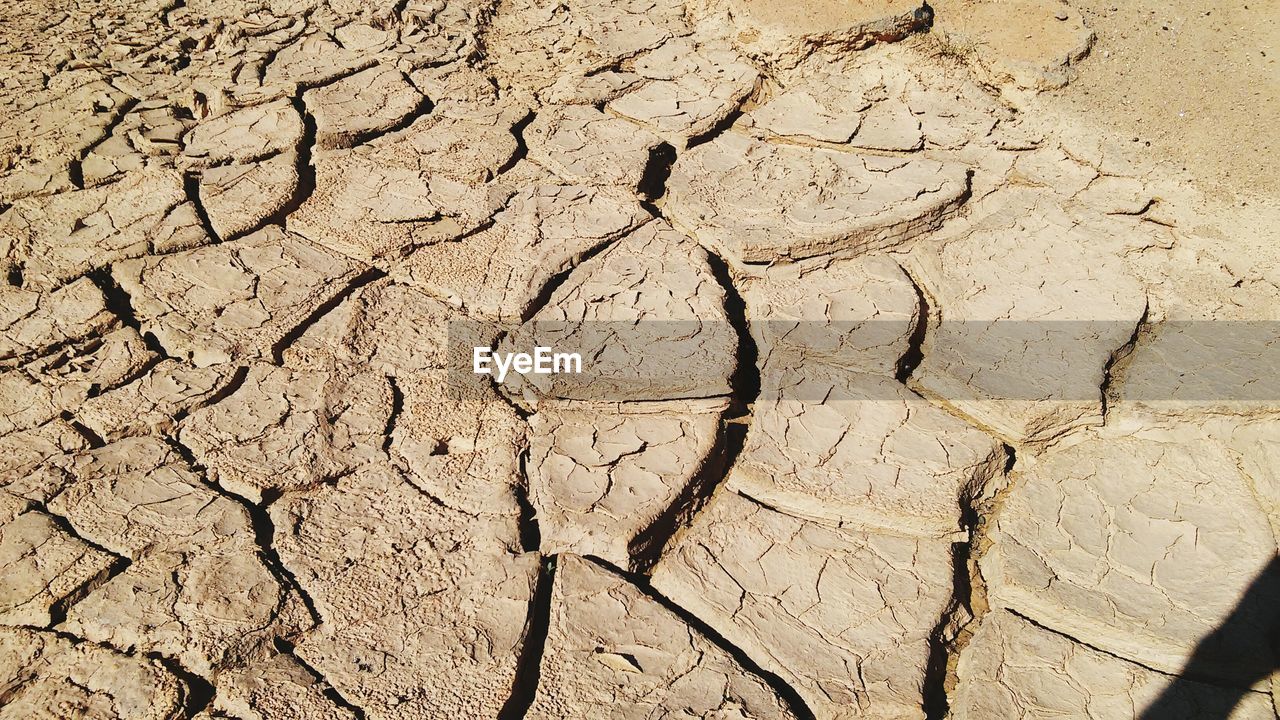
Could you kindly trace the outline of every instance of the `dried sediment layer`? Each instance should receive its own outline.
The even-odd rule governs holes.
[[[576,555],[565,554],[558,557],[549,631],[543,655],[538,694],[526,717],[549,719],[596,713],[617,717],[643,717],[657,708],[677,709],[686,718],[740,717],[746,719],[787,718],[795,717],[769,685],[743,668],[735,659],[669,610],[618,575]]]
[[[664,518],[673,517],[711,482],[710,472],[719,469],[715,453],[722,436],[722,417],[729,405],[726,399],[640,403],[545,403],[529,418],[530,452],[527,466],[530,500],[538,514],[544,552],[570,552],[602,558],[617,566],[630,569],[634,559],[653,551],[643,534]]]
[[[54,518],[36,509],[27,509],[27,501],[0,490],[0,564],[4,569],[0,585],[0,624],[39,627],[49,625],[57,608],[65,602],[75,600],[78,591],[106,577],[117,557],[87,543],[62,529]]]
[[[78,407],[101,391],[116,387],[146,370],[155,356],[138,333],[131,327],[120,327],[99,338],[93,338],[65,347],[54,353],[13,369],[0,371],[0,432],[12,432],[34,428]]]
[[[529,148],[529,159],[544,166],[568,182],[615,185],[632,192],[640,191],[653,155],[663,143],[663,139],[631,122],[608,114],[587,104],[544,107],[525,130],[524,136]]]
[[[990,546],[979,561],[992,603],[1014,609],[1036,622],[1098,648],[1165,673],[1178,673],[1195,653],[1198,675],[1226,684],[1260,676],[1257,669],[1275,667],[1275,649],[1266,640],[1280,592],[1268,568],[1278,549],[1271,527],[1234,455],[1206,438],[1173,442],[1103,432],[1043,458],[1031,469],[1016,478],[989,533]],[[1220,634],[1207,646],[1196,646],[1216,628]],[[1246,596],[1241,595],[1256,579],[1259,584]]]
[[[418,249],[393,268],[394,276],[481,319],[510,322],[524,319],[553,278],[579,264],[585,257],[650,219],[637,201],[623,194],[582,186],[537,183],[519,192],[494,217],[491,226],[453,241],[437,243]]]
[[[743,101],[755,90],[758,74],[752,66],[727,46],[698,46],[686,39],[677,39],[635,59],[628,67],[641,79],[638,86],[606,104],[607,111],[633,121],[658,135],[678,149],[684,149],[693,141],[707,135],[739,109]]]
[[[27,198],[17,201],[0,216],[0,251],[3,261],[20,265],[25,288],[53,289],[86,273],[120,260],[139,257],[158,250],[165,240],[174,234],[175,228],[188,220],[178,211],[186,199],[182,178],[174,171],[148,170],[109,186],[59,194],[49,198]]]
[[[1069,75],[1083,34],[1078,11],[1046,0],[937,6],[948,40],[1011,18],[975,52],[928,36],[886,46],[930,21],[923,5],[891,2],[416,0],[381,7],[307,0],[293,7],[192,0],[188,3],[0,9],[0,514],[0,675],[0,717],[415,718],[634,716],[830,718],[956,716],[1161,715],[1165,696],[1190,712],[1226,714],[1219,699],[1239,695],[1238,714],[1261,713],[1274,660],[1262,646],[1279,518],[1274,411],[1211,402],[1210,368],[1248,391],[1265,389],[1265,358],[1241,340],[1231,364],[1170,317],[1243,318],[1276,302],[1274,270],[1243,230],[1222,233],[1186,212],[1186,190],[1122,161],[1123,153],[1020,102],[1015,84],[1043,87]],[[503,382],[469,373],[471,345],[528,351],[530,342],[583,354],[583,375]],[[1005,323],[1080,329],[1055,335],[1006,333]],[[1159,361],[1175,355],[1192,363],[1169,387]],[[999,382],[1031,379],[1030,397]]]
[[[206,486],[164,442],[153,438],[127,439],[84,454],[51,458],[19,488],[27,498],[44,503],[85,541],[128,560],[120,572],[91,587],[70,609],[59,627],[79,637],[119,648],[137,648],[177,659],[183,667],[204,677],[237,662],[273,637],[288,637],[311,624],[304,605],[257,554],[252,521],[243,506]]]
[[[830,0],[820,0],[795,6],[760,0],[730,0],[725,3],[708,3],[712,8],[726,4],[734,22],[732,39],[746,52],[779,68],[794,67],[809,58],[817,48],[828,47],[845,51],[864,48],[876,42],[899,40],[913,32],[928,29],[933,19],[932,9],[913,0],[875,0],[853,4]]]
[[[102,292],[87,278],[81,278],[52,292],[45,293],[14,287],[0,287],[0,329],[4,330],[0,343],[0,367],[4,367],[24,357],[47,351],[61,344],[85,339],[92,335],[102,333],[116,326],[119,320],[107,310]]]
[[[351,281],[361,268],[351,261],[306,242],[274,225],[244,238],[189,251],[119,263],[113,267],[113,278],[128,294],[142,329],[155,336],[170,356],[184,358],[198,367],[270,357],[274,344]]]
[[[288,220],[290,230],[345,255],[365,262],[400,257],[416,247],[456,239],[488,222],[515,190],[490,182],[518,151],[517,141],[510,131],[525,112],[522,108],[475,103],[461,103],[453,107],[439,107],[402,130],[383,135],[355,148],[317,153],[313,159],[316,189]]]
[[[85,716],[107,720],[166,720],[180,716],[185,689],[182,683],[156,660],[124,655],[90,643],[75,643],[53,633],[7,627],[0,630],[0,687],[5,688],[5,704],[0,709],[0,719],[55,718],[60,711],[71,709]]]
[[[664,210],[677,225],[740,263],[763,263],[835,253],[856,254],[900,246],[921,234],[935,229],[963,202],[969,186],[965,167],[922,157],[888,157],[825,149],[772,144],[730,132],[681,155],[673,168]]]
[[[716,397],[730,394],[729,382],[736,368],[737,335],[725,311],[725,290],[715,277],[706,251],[662,220],[647,223],[575,269],[553,293],[548,303],[503,343],[529,353],[535,345],[554,347],[558,352],[578,353],[590,363],[582,374],[522,375],[523,385],[538,395],[559,399],[605,401],[648,401]]]
[[[1148,308],[1144,289],[1122,261],[1115,240],[1102,228],[1082,224],[1065,212],[1054,195],[1034,190],[1014,190],[991,197],[962,221],[913,249],[906,264],[932,302],[945,314],[927,330],[922,362],[911,378],[913,386],[1017,443],[1045,441],[1074,428],[1101,424],[1104,410],[1102,392],[1113,355],[1129,342]]]
[[[797,367],[765,367],[762,392],[755,402],[752,425],[743,451],[727,483],[735,490],[788,514],[871,531],[944,538],[963,532],[963,514],[983,495],[988,484],[1002,470],[1006,456],[998,441],[916,396],[891,377],[842,370],[811,362]]]
[[[1276,716],[1267,694],[1239,691],[1169,676],[1102,652],[1045,629],[1006,611],[995,611],[985,617],[962,657],[957,672],[959,681],[951,708],[957,720],[1018,717],[1041,718],[1069,716],[1096,719],[1142,716],[1145,710],[1174,713],[1181,717],[1228,718],[1235,720],[1270,720]]]
[[[315,603],[323,624],[299,641],[295,653],[329,680],[341,695],[371,714],[388,718],[448,718],[497,715],[510,694],[525,636],[525,618],[539,566],[535,555],[517,553],[517,525],[513,518],[474,517],[432,503],[391,469],[378,467],[350,475],[316,492],[286,496],[271,506],[280,557]]]
[[[949,541],[875,534],[828,527],[783,514],[724,490],[697,516],[691,527],[681,533],[653,571],[653,585],[657,590],[710,625],[729,642],[792,686],[816,716],[826,718],[883,717],[923,717],[923,686],[930,651],[929,640],[951,598],[952,547]]]
[[[889,376],[896,374],[903,358],[910,350],[911,338],[923,321],[916,289],[896,262],[883,254],[846,260],[825,258],[773,266],[740,279],[739,284],[762,368],[774,367],[779,371],[791,365],[816,362],[849,370]]]

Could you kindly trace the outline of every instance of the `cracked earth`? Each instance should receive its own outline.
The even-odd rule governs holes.
[[[1068,121],[1047,97],[1073,83],[1098,39],[1080,11],[1056,0],[810,3],[795,7],[761,0],[407,0],[381,4],[343,0],[91,0],[0,8],[0,718],[170,719],[867,718],[1277,718],[1280,692],[1280,259],[1271,216],[1202,193],[1194,171],[1134,152],[1128,139]],[[501,385],[459,363],[460,335],[500,349],[549,345],[582,352],[586,373],[516,376]]]

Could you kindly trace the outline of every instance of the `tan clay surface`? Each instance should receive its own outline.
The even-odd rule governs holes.
[[[849,720],[1279,720],[1280,701],[1280,228],[1276,2],[1041,0],[623,0],[191,0],[45,1],[0,5],[0,720]],[[479,363],[541,348],[579,359],[545,372]]]

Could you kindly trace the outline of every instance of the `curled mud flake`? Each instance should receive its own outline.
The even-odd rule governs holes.
[[[99,74],[92,72],[69,84],[45,82],[24,91],[6,84],[6,94],[16,96],[12,102],[6,96],[0,122],[0,205],[28,196],[42,196],[75,189],[73,169],[86,152],[105,139],[130,105],[128,95],[115,87]]]
[[[119,182],[108,186],[60,194],[49,198],[30,198],[18,201],[0,216],[0,237],[8,240],[8,259],[20,261],[23,270],[24,288],[53,289],[84,274],[123,259],[139,257],[151,251],[152,242],[172,233],[167,223],[171,211],[187,199],[181,177],[175,172],[167,170],[149,170],[130,175]],[[5,249],[4,240],[0,240],[0,250]]]
[[[304,96],[308,111],[316,122],[316,147],[324,149],[350,147],[369,138],[392,130],[426,107],[426,98],[396,69],[385,67],[374,67],[343,79],[331,85],[307,91]]]
[[[0,573],[0,624],[47,627],[66,604],[73,603],[107,577],[120,558],[93,546],[67,532],[50,516],[35,509],[15,515],[0,508]],[[25,505],[20,499],[5,493],[0,503],[12,511],[14,503]]]
[[[241,371],[226,365],[198,369],[176,360],[163,360],[145,375],[130,383],[88,399],[72,411],[75,419],[104,441],[111,442],[127,436],[168,433],[193,409],[219,400],[222,393],[236,383]]]
[[[63,517],[83,537],[128,558],[132,563],[70,607],[62,628],[80,637],[122,648],[139,648],[177,659],[183,667],[203,677],[232,664],[276,634],[290,635],[310,624],[306,606],[281,583],[260,557],[251,518],[242,505],[206,485],[168,444],[153,438],[127,439],[66,460],[61,467],[68,477],[66,487],[48,503],[49,509]]]
[[[14,432],[0,436],[0,486],[24,496],[38,497],[19,489],[26,486],[29,480],[42,474],[39,470],[46,461],[89,448],[89,443],[86,437],[67,422],[58,419],[24,431]]]
[[[55,353],[35,360],[19,368],[0,372],[0,434],[37,427],[63,413],[72,413],[86,401],[100,393],[131,381],[159,359],[135,329],[126,326],[118,328],[101,337],[64,347]]]
[[[315,158],[316,190],[288,220],[289,229],[351,258],[371,262],[395,259],[418,247],[457,239],[487,223],[504,205],[514,190],[491,181],[519,150],[512,129],[522,117],[512,108],[467,103],[439,108],[403,130],[384,135],[354,149],[319,153]]]
[[[264,86],[281,86],[286,88],[315,86],[322,85],[374,64],[374,60],[344,47],[333,38],[321,32],[315,32],[280,50],[266,70],[264,77]]]
[[[846,144],[857,134],[862,123],[862,114],[869,106],[858,93],[848,92],[825,103],[814,96],[819,90],[800,87],[780,93],[756,109],[745,114],[741,121],[743,129],[751,134],[766,138],[802,139],[817,143]]]
[[[217,237],[225,240],[236,238],[261,227],[272,218],[276,217],[290,205],[299,189],[299,180],[296,157],[288,152],[261,161],[244,165],[229,165],[207,169],[201,173],[199,195],[201,204]]]
[[[222,712],[251,720],[309,720],[315,718],[330,720],[354,720],[361,717],[356,709],[340,697],[328,682],[292,654],[280,652],[272,647],[265,647],[243,666],[224,671],[217,677],[214,707]]]
[[[486,39],[488,53],[493,59],[492,70],[502,84],[530,93],[545,93],[564,103],[590,103],[602,101],[600,92],[625,81],[616,70],[622,62],[661,45],[672,38],[687,35],[690,31],[686,23],[683,3],[666,0],[636,3],[602,3],[595,0],[577,0],[567,3],[544,0],[521,0],[501,6],[492,21]],[[601,75],[606,76],[599,81],[590,80]]]
[[[965,167],[924,158],[890,158],[823,149],[769,144],[729,132],[680,156],[672,170],[664,210],[674,223],[737,263],[764,263],[836,253],[857,254],[901,246],[935,228],[954,214],[967,195],[968,181]]]
[[[167,543],[182,543],[191,549],[233,543],[252,547],[253,535],[248,516],[238,504],[205,486],[179,455],[160,439],[146,437],[126,439],[89,452],[70,457],[59,464],[69,476],[67,487],[48,503],[51,511],[67,518],[82,536],[103,547],[132,558],[145,553],[152,546]]]
[[[676,540],[653,571],[653,588],[706,622],[727,641],[794,688],[816,717],[922,717],[922,688],[929,659],[931,634],[951,599],[951,542],[844,530],[805,521],[771,510],[732,492],[720,492]]]
[[[122,648],[139,648],[177,659],[181,666],[205,678],[225,667],[236,667],[275,635],[293,635],[312,624],[304,604],[287,591],[253,551],[245,547],[217,546],[193,550],[166,545],[148,553],[69,610],[64,628],[80,637]]]
[[[89,278],[82,278],[53,291],[45,293],[9,287],[0,287],[0,368],[18,359],[45,352],[59,345],[85,340],[92,335],[107,332],[119,322],[108,310],[102,293]]]
[[[902,357],[909,351],[912,335],[919,322],[919,298],[910,280],[893,260],[883,254],[845,260],[824,259],[778,265],[744,274],[740,286],[762,367],[772,365],[780,369],[800,362],[817,362],[864,372],[891,375]]]
[[[455,321],[462,322],[462,317],[454,308],[425,294],[413,287],[383,279],[374,282],[356,293],[339,308],[333,322],[344,325],[332,346],[333,357],[339,362],[358,368],[365,368],[387,376],[410,378],[421,372],[441,369],[449,366],[450,336]],[[303,358],[299,357],[296,364],[300,369],[307,369]]]
[[[1022,90],[1039,91],[1062,88],[1076,78],[1075,64],[1089,54],[1096,37],[1084,21],[1083,14],[1052,0],[1018,0],[998,6],[986,4],[960,6],[950,0],[940,0],[935,30],[938,43],[945,51],[965,59],[981,80],[1006,92]]]
[[[832,0],[821,0],[800,6],[782,5],[764,0],[731,0],[727,4],[734,22],[732,41],[744,52],[778,69],[794,68],[820,49],[841,56],[848,56],[877,42],[894,42],[918,31],[927,30],[933,23],[933,13],[928,3],[921,4],[915,0],[882,0],[853,4]]]
[[[717,282],[705,251],[663,221],[651,221],[574,270],[541,310],[502,344],[527,352],[536,345],[554,348],[559,352],[581,354],[584,372],[577,374],[524,375],[514,379],[516,392],[532,392],[547,397],[611,402],[701,398],[729,395],[738,337],[725,312],[725,289]]]
[[[754,406],[753,420],[743,451],[730,478],[730,487],[779,511],[832,524],[878,532],[940,538],[963,538],[965,512],[985,493],[989,483],[1000,474],[1006,458],[999,442],[910,392],[890,376],[847,371],[811,362],[792,367],[765,366],[762,372],[762,391]]]
[[[178,154],[181,148],[181,139],[193,122],[179,115],[176,108],[167,105],[162,101],[150,101],[137,104],[111,131],[110,135],[91,149],[80,163],[81,182],[84,187],[91,187],[123,179],[127,173],[140,171],[152,162],[164,163]]]
[[[1096,225],[1082,224],[1061,210],[1047,194],[1030,190],[989,197],[966,219],[912,251],[907,268],[946,315],[927,332],[921,364],[912,376],[911,384],[930,397],[955,408],[1014,443],[1041,442],[1078,427],[1101,424],[1104,410],[1102,390],[1113,354],[1129,342],[1147,310],[1145,291],[1114,250],[1117,238]]]
[[[609,102],[606,108],[609,112],[632,120],[655,133],[678,149],[683,149],[693,141],[706,136],[732,117],[755,88],[759,76],[756,69],[727,47],[697,46],[686,38],[672,41],[632,61],[633,72],[644,80],[637,88]]]
[[[227,399],[194,412],[182,423],[180,438],[216,482],[234,493],[257,501],[265,494],[312,486],[382,457],[383,432],[392,408],[391,391],[383,375],[368,372],[354,373],[340,366],[300,370],[257,364],[251,366],[243,383]]]
[[[544,108],[524,131],[524,137],[529,149],[529,159],[544,166],[568,182],[590,185],[615,185],[632,192],[639,192],[650,157],[664,143],[662,138],[628,121],[602,112],[588,105],[570,105]]]
[[[228,162],[245,163],[257,161],[283,152],[296,151],[302,142],[304,130],[303,120],[292,104],[282,100],[237,110],[202,121],[187,136],[183,154],[195,164],[220,164]]]

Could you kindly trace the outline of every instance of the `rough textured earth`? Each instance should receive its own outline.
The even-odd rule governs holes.
[[[1274,81],[1176,61],[1179,32],[1199,38],[1222,22],[1274,27],[1280,12],[1269,0],[1224,11],[1177,0],[1161,13],[1072,1],[507,0],[43,2],[0,7],[0,719],[405,720],[749,719],[1280,719],[1280,208],[1266,191],[1271,122],[1242,103]],[[1207,117],[1250,116],[1217,135],[1152,116],[1158,138],[1186,140],[1178,153],[1115,135],[1158,102],[1144,89],[1131,109],[1110,52],[1141,55],[1157,25],[1173,40],[1134,76],[1193,98],[1228,98]],[[470,352],[480,344],[504,352],[544,346],[582,356],[582,373],[476,375]],[[1271,67],[1269,44],[1232,40],[1221,54],[1242,67]]]

